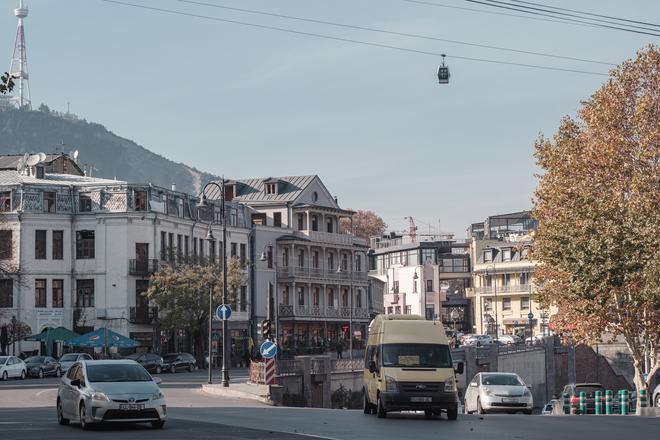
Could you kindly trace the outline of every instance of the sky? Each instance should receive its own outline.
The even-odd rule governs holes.
[[[172,0],[121,0],[129,3],[254,24],[410,49],[427,53],[412,52],[138,8],[97,0],[27,0],[30,11],[25,23],[32,101],[35,108],[44,103],[53,109],[75,113],[170,159],[219,175],[236,178],[318,174],[343,208],[373,210],[385,220],[391,230],[404,231],[413,216],[421,233],[452,232],[463,238],[468,225],[491,215],[530,209],[537,178],[532,146],[540,133],[552,137],[562,117],[575,114],[580,104],[606,81],[606,76],[547,70],[467,60],[473,58],[538,65],[606,74],[611,66],[518,53],[247,13]],[[199,0],[206,3],[458,41],[618,64],[649,43],[660,43],[659,37],[577,25],[471,11],[458,8],[517,14],[462,0]],[[660,2],[649,0],[533,0],[539,3],[643,21],[660,22]],[[17,0],[0,0],[0,66],[4,55],[8,67],[15,37]],[[435,74],[444,52],[452,76],[449,85],[439,85]]]

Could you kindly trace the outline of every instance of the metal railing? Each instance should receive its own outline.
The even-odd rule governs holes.
[[[157,321],[158,317],[158,307],[130,307],[129,314],[129,322],[136,324],[151,324]]]
[[[519,285],[493,286],[475,287],[474,291],[479,294],[484,294],[517,293],[515,292],[524,293],[529,293],[533,290],[532,288],[533,284],[521,284]]]
[[[159,271],[159,260],[155,259],[129,259],[129,274],[135,276],[144,276],[152,274]]]
[[[368,277],[368,272],[351,272],[347,270],[342,270],[338,272],[336,269],[330,269],[309,267],[293,266],[278,266],[278,277],[298,278],[315,279],[323,279],[345,281],[367,281]]]
[[[354,307],[351,313],[351,307],[346,307],[336,308],[332,307],[312,306],[299,306],[279,304],[279,317],[313,317],[340,318],[349,319],[351,316],[356,319],[369,319],[369,310],[365,308],[360,308]]]

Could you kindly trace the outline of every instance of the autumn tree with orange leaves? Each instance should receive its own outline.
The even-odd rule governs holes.
[[[540,224],[535,239],[534,255],[541,263],[536,274],[540,284],[540,299],[546,305],[558,305],[557,325],[570,333],[576,342],[593,343],[606,334],[623,337],[630,351],[635,369],[634,383],[638,391],[647,386],[642,375],[646,359],[650,364],[650,379],[659,367],[660,323],[660,50],[652,45],[611,71],[608,81],[586,101],[582,103],[577,120],[565,117],[552,140],[542,137],[536,143],[537,162],[542,171],[535,195],[534,215]]]
[[[372,236],[382,235],[385,231],[388,225],[375,212],[368,210],[358,210],[352,215],[352,220],[348,218],[342,218],[342,222],[341,226],[343,230],[352,232],[354,235],[368,239]]]

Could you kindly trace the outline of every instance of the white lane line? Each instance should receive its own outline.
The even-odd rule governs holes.
[[[48,389],[45,389],[40,391],[35,394],[39,397],[41,397],[44,393],[48,392],[57,391],[57,388],[52,388]]]

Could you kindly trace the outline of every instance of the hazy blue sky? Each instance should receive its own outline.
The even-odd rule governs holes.
[[[236,177],[319,174],[343,207],[373,209],[394,229],[405,228],[404,216],[416,217],[422,232],[441,221],[442,229],[464,237],[465,226],[486,216],[529,208],[535,183],[532,144],[539,133],[552,135],[563,115],[575,113],[581,99],[588,97],[607,78],[575,73],[554,72],[456,59],[453,55],[578,69],[606,73],[608,66],[533,56],[288,20],[187,4],[173,0],[124,0],[132,3],[446,54],[452,77],[450,85],[438,85],[435,76],[439,57],[354,44],[132,8],[95,0],[30,0],[26,29],[33,106],[43,103],[62,111],[70,101],[71,111],[167,157],[213,173]],[[618,63],[648,43],[660,40],[651,36],[417,4],[400,0],[205,0],[211,3],[484,44]],[[547,4],[660,23],[660,1],[536,0]],[[19,0],[0,0],[0,55],[9,63],[16,23],[13,11]],[[499,11],[461,0],[427,0],[443,5]]]

